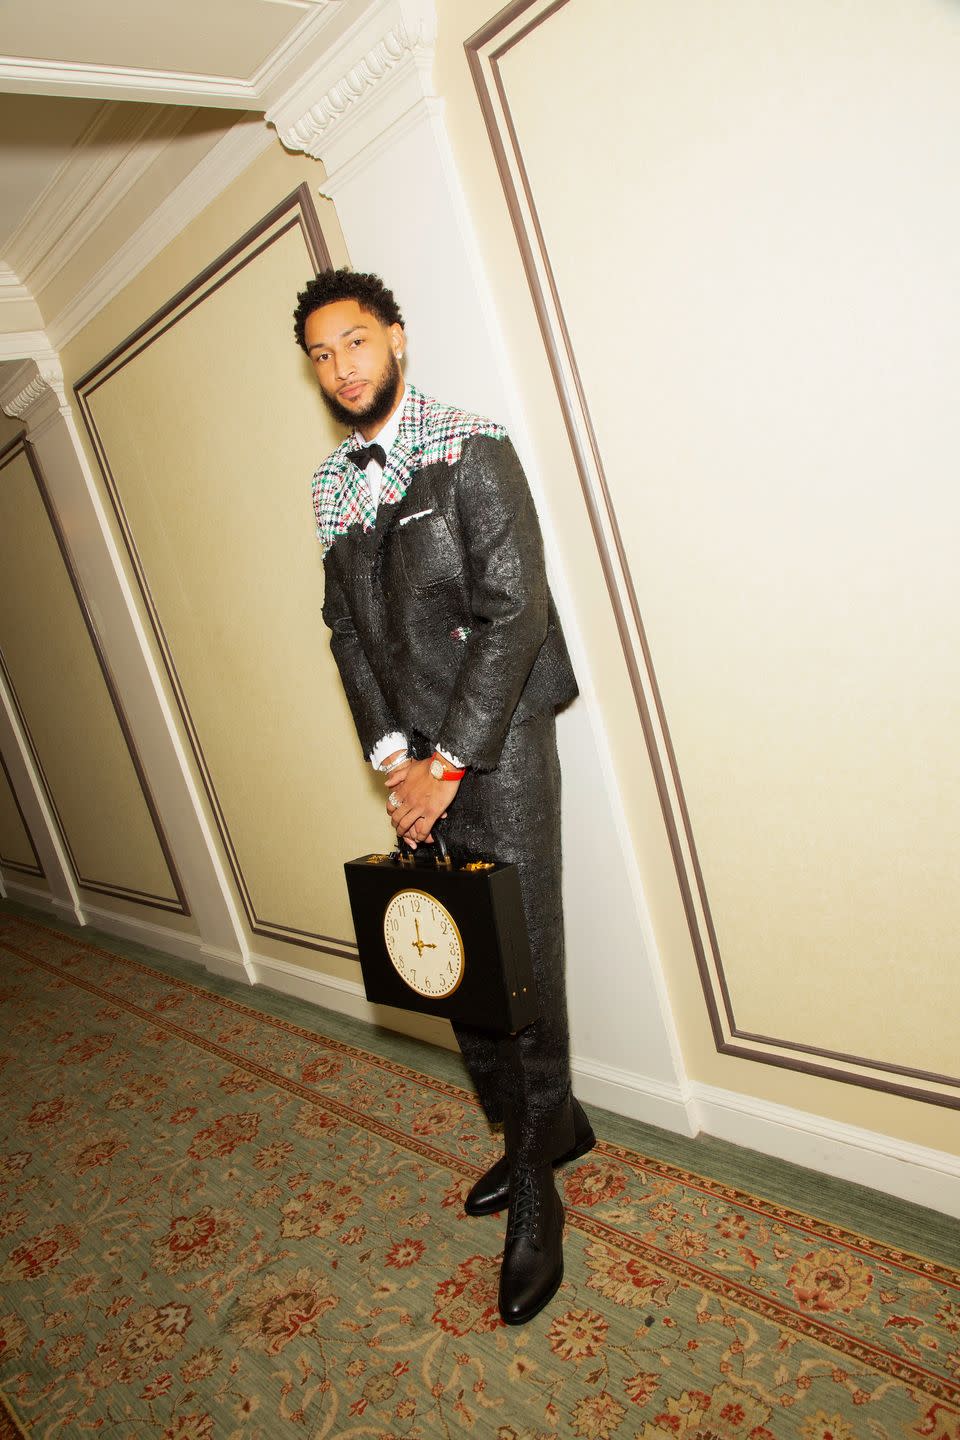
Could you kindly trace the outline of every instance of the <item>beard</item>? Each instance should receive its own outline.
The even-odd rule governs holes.
[[[363,409],[349,409],[325,391],[321,391],[328,409],[335,421],[344,426],[357,430],[362,425],[375,425],[386,421],[394,410],[403,378],[396,355],[391,352],[388,356],[387,362],[370,398]]]

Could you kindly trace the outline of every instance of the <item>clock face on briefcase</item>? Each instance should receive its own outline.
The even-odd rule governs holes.
[[[383,934],[388,956],[399,976],[415,993],[435,999],[451,995],[459,986],[464,974],[465,956],[462,938],[452,915],[436,898],[420,890],[410,888],[399,891],[391,897],[384,913]]]

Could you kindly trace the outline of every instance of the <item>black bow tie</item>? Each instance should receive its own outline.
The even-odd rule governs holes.
[[[348,452],[347,459],[359,468],[364,471],[371,460],[376,460],[382,469],[385,465],[386,455],[384,448],[379,444],[375,442],[367,446],[362,445],[355,449]]]

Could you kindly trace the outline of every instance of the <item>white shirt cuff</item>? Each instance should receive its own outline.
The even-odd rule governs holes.
[[[457,769],[461,769],[465,768],[463,761],[441,748],[434,746],[436,752],[441,756],[453,767]]]
[[[380,739],[375,746],[368,757],[372,766],[377,770],[385,759],[397,751],[408,749],[407,737],[398,732],[391,732]]]

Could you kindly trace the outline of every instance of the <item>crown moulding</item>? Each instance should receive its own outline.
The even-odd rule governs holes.
[[[7,415],[25,424],[28,430],[57,413],[68,411],[62,367],[55,352],[48,350],[20,363],[0,390],[0,406]]]
[[[155,162],[195,112],[190,107],[148,107],[105,105],[8,241],[7,257],[23,280],[31,296],[39,296],[47,284],[63,269]]]
[[[274,127],[285,148],[323,160],[328,170],[338,168],[421,99],[433,97],[432,66],[437,21],[432,0],[377,0],[363,11],[356,25],[288,93],[267,108],[265,119]]]
[[[328,89],[293,126],[279,133],[282,142],[288,149],[297,150],[319,157],[325,138],[336,124],[375,87],[399,67],[418,55],[428,59],[433,49],[418,39],[409,36],[401,24],[384,36],[376,46],[370,50],[337,82]]]
[[[41,312],[29,288],[23,284],[15,271],[6,263],[0,261],[0,332],[5,334],[39,330],[44,325]]]
[[[0,56],[0,90],[23,94],[52,95],[94,99],[111,99],[163,104],[187,104],[231,108],[255,108],[257,97],[253,84],[241,78],[157,70],[141,67],[119,66]]]
[[[152,214],[113,254],[46,327],[51,344],[61,349],[162,251],[209,204],[273,142],[265,126],[252,123],[233,127],[165,199]]]

